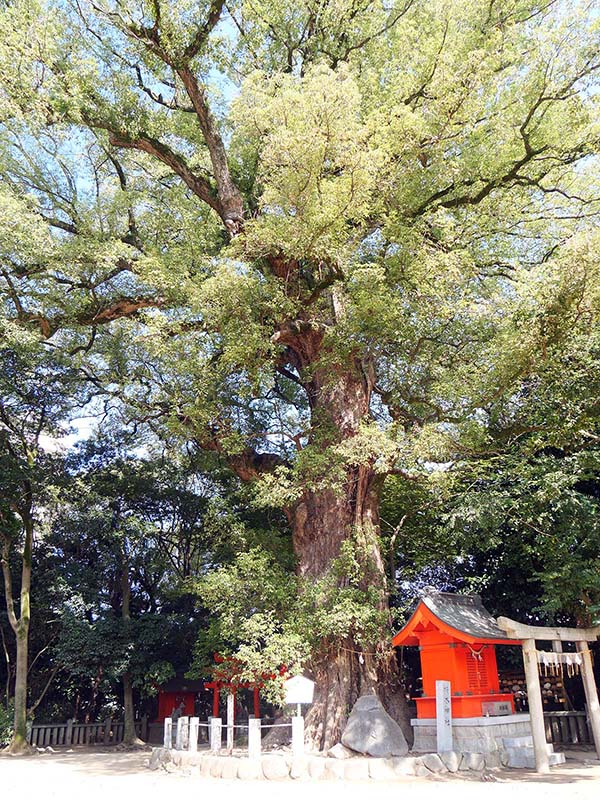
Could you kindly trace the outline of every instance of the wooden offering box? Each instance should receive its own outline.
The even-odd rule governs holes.
[[[515,712],[512,693],[501,693],[494,645],[519,645],[520,641],[509,638],[483,606],[479,597],[474,595],[464,596],[430,591],[419,603],[408,623],[393,639],[394,646],[419,646],[423,685],[423,696],[415,698],[418,718],[427,719],[436,717],[436,680],[442,680],[451,682],[452,717],[467,718],[511,714]]]

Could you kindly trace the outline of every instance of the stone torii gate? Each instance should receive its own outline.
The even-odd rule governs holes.
[[[552,641],[554,650],[560,652],[564,641],[575,642],[577,650],[581,658],[581,674],[587,703],[589,720],[597,755],[600,759],[600,706],[593,671],[592,661],[588,643],[596,641],[600,634],[600,625],[589,628],[543,627],[526,625],[505,617],[498,617],[497,625],[506,632],[508,636],[522,641],[523,656],[536,767],[538,773],[549,773],[549,762],[545,731],[541,690],[538,669],[538,656],[536,648],[536,640]]]

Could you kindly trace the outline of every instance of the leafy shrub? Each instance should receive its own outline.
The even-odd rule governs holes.
[[[4,747],[9,744],[13,733],[14,711],[12,703],[7,708],[4,704],[0,706],[0,747]]]

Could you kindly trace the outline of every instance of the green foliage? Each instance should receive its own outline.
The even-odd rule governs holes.
[[[210,610],[213,620],[208,630],[201,632],[196,644],[193,674],[206,675],[212,670],[214,651],[234,657],[239,671],[239,679],[251,681],[264,674],[272,674],[279,677],[266,685],[266,698],[275,703],[282,703],[280,666],[284,666],[293,674],[305,667],[309,657],[322,657],[330,650],[339,647],[340,642],[351,641],[369,651],[384,637],[390,614],[382,607],[380,590],[374,586],[364,588],[365,574],[358,547],[349,540],[324,576],[312,580],[299,578],[284,570],[269,556],[258,550],[240,553],[232,563],[209,573],[193,586],[205,605]]]
[[[0,748],[8,745],[11,740],[13,732],[14,713],[14,709],[9,703],[8,707],[4,704],[0,704]]]

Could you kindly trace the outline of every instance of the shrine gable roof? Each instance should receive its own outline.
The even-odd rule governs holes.
[[[422,597],[408,622],[393,638],[393,645],[419,645],[419,633],[432,628],[436,629],[459,641],[470,643],[519,644],[521,640],[510,637],[499,627],[495,619],[484,607],[478,595],[460,595],[430,590]]]

